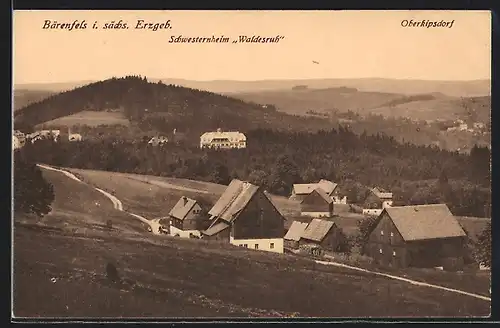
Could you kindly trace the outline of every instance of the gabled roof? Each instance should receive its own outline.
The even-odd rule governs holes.
[[[226,223],[222,221],[220,221],[214,225],[210,227],[206,230],[202,232],[204,234],[210,236],[214,235],[224,230],[229,227],[229,224]]]
[[[445,204],[432,204],[428,205],[402,206],[384,208],[379,218],[386,212],[394,224],[405,241],[409,241],[466,236],[464,231],[456,219]]]
[[[300,184],[294,184],[293,187],[295,194],[299,195],[310,194],[311,192],[319,187],[320,188],[327,194],[329,195],[336,189],[337,185],[337,184],[325,179],[321,179],[318,183]]]
[[[392,199],[393,195],[392,193],[383,191],[376,187],[372,189],[373,194],[379,198],[382,199]]]
[[[233,179],[224,192],[209,212],[209,215],[222,219],[228,222],[230,222],[236,218],[238,213],[245,208],[248,203],[256,193],[258,191],[259,187],[248,182],[244,182],[237,179]]]
[[[289,240],[298,241],[301,237],[308,224],[304,222],[294,221],[293,221],[288,231],[284,237],[285,240]]]
[[[307,200],[309,196],[315,193],[321,196],[328,204],[333,203],[333,202],[332,198],[329,197],[324,190],[318,187],[319,188],[314,189],[311,193],[304,198],[302,199],[301,203],[302,203]]]
[[[321,242],[332,228],[336,225],[333,221],[329,221],[320,219],[313,219],[308,225],[304,231],[301,237],[302,238],[314,241]]]
[[[309,184],[294,184],[293,187],[295,194],[299,195],[310,194],[315,188],[316,190],[317,185],[316,183],[313,183]]]
[[[329,195],[337,188],[338,184],[335,183],[331,181],[325,179],[321,179],[318,183],[318,186],[323,190]]]
[[[197,203],[196,200],[182,196],[176,204],[171,210],[169,214],[171,216],[177,219],[183,220],[195,205]]]

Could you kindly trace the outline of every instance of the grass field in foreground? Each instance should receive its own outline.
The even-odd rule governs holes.
[[[14,312],[15,316],[106,317],[182,317],[267,316],[336,317],[398,317],[487,316],[490,312],[490,302],[462,295],[410,284],[351,270],[320,265],[308,260],[287,255],[250,250],[198,240],[180,239],[164,236],[119,236],[97,231],[84,235],[69,235],[63,231],[43,231],[38,227],[20,226],[15,228],[14,299]],[[106,263],[115,262],[121,275],[132,287],[118,288],[106,282],[104,275]]]
[[[302,316],[308,317],[459,316],[486,316],[491,311],[489,302],[440,290],[431,289],[351,270],[321,265],[299,257],[244,249],[224,244],[139,233],[141,223],[113,209],[109,200],[89,186],[72,180],[58,172],[43,170],[43,174],[54,186],[56,194],[53,212],[42,220],[46,226],[19,220],[14,231],[14,316],[43,317],[153,317]],[[121,287],[108,283],[104,275],[107,262],[116,263],[121,275],[129,284]],[[100,229],[99,225],[111,217],[116,218],[115,226],[120,228],[111,233]],[[67,224],[80,229],[67,229]],[[59,213],[72,213],[64,217]]]

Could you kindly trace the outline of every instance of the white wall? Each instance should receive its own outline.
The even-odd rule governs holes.
[[[333,196],[332,199],[335,205],[336,204],[347,204],[347,198],[345,195],[343,198],[335,196]]]
[[[329,217],[332,215],[328,212],[301,212],[301,215],[304,216],[314,217],[318,218],[323,217]]]
[[[201,232],[198,230],[181,230],[171,225],[170,226],[170,234],[171,236],[175,236],[177,234],[182,238],[189,238],[191,234],[201,237]]]
[[[230,243],[237,246],[242,246],[246,244],[248,249],[255,249],[255,244],[259,245],[258,246],[258,250],[280,253],[284,253],[284,248],[283,244],[284,244],[283,238],[256,239],[235,239],[232,237],[230,237]],[[271,243],[274,243],[274,247],[271,249]]]

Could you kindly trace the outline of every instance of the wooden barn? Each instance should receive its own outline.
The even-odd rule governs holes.
[[[397,267],[452,267],[456,268],[462,266],[466,251],[467,235],[445,204],[386,207],[378,217],[374,227],[369,235],[369,239],[365,250],[378,264]]]
[[[208,213],[210,217],[210,226],[203,233],[203,239],[226,241],[231,244],[243,247],[274,252],[283,253],[283,247],[284,225],[285,219],[266,195],[261,188],[250,183],[234,179],[231,182],[219,199]]]
[[[292,224],[288,230],[284,237],[284,245],[285,247],[295,249],[299,247],[299,241],[304,231],[307,227],[308,223],[296,221],[293,221]]]
[[[330,197],[338,196],[337,189],[338,184],[325,179],[321,179],[318,183],[298,184],[294,184],[292,189],[292,193],[290,199],[301,201],[316,189],[318,188],[322,189],[325,194]]]
[[[303,232],[299,241],[299,246],[307,244],[315,244],[321,246],[324,250],[335,251],[340,243],[341,233],[341,229],[337,227],[335,223],[332,221],[320,219],[313,219],[307,226]]]
[[[300,204],[302,216],[321,217],[333,217],[333,201],[321,188],[317,188],[303,198]]]
[[[188,238],[193,235],[199,237],[201,236],[201,231],[205,229],[208,225],[208,217],[200,204],[196,200],[183,196],[179,200],[169,213],[170,223],[170,235],[175,236],[184,237]]]

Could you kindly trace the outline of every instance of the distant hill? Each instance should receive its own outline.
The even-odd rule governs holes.
[[[438,92],[450,96],[463,97],[486,96],[491,95],[491,80],[457,81],[437,81],[415,80],[406,80],[375,78],[353,79],[312,79],[278,80],[239,81],[227,80],[197,81],[164,77],[165,78],[158,77],[149,79],[154,82],[161,80],[166,84],[172,84],[219,93],[230,93],[253,92],[276,90],[290,90],[293,86],[302,85],[314,89],[346,87],[355,88],[362,91],[403,94],[411,95]],[[39,84],[19,84],[15,85],[15,89],[41,90],[55,92],[61,92],[98,81],[76,81],[74,82]]]
[[[256,104],[248,103],[241,100],[209,92],[172,85],[148,82],[145,78],[131,76],[123,78],[115,78],[93,83],[68,91],[52,95],[42,101],[34,103],[16,111],[14,118],[16,124],[35,125],[83,112],[95,111],[108,112],[115,117],[117,113],[122,113],[125,118],[146,130],[153,128],[162,131],[171,131],[175,128],[181,132],[192,132],[197,134],[208,129],[238,129],[242,131],[262,127],[271,127],[278,130],[290,130],[311,131],[321,129],[330,129],[332,124],[328,120],[317,118],[306,118],[290,115]]]
[[[247,101],[263,104],[273,104],[278,110],[297,115],[304,115],[310,112],[341,112],[352,111],[362,115],[379,114],[388,117],[403,117],[418,120],[453,120],[458,118],[467,119],[471,118],[483,122],[489,122],[491,107],[491,96],[486,96],[461,98],[449,96],[439,92],[411,95],[404,95],[396,93],[370,92],[349,88],[340,87],[338,88],[314,89],[308,88],[268,91],[231,94],[231,96]]]
[[[52,91],[33,89],[15,89],[13,96],[13,106],[14,110],[24,107],[32,103],[37,102],[46,98],[53,94]]]

